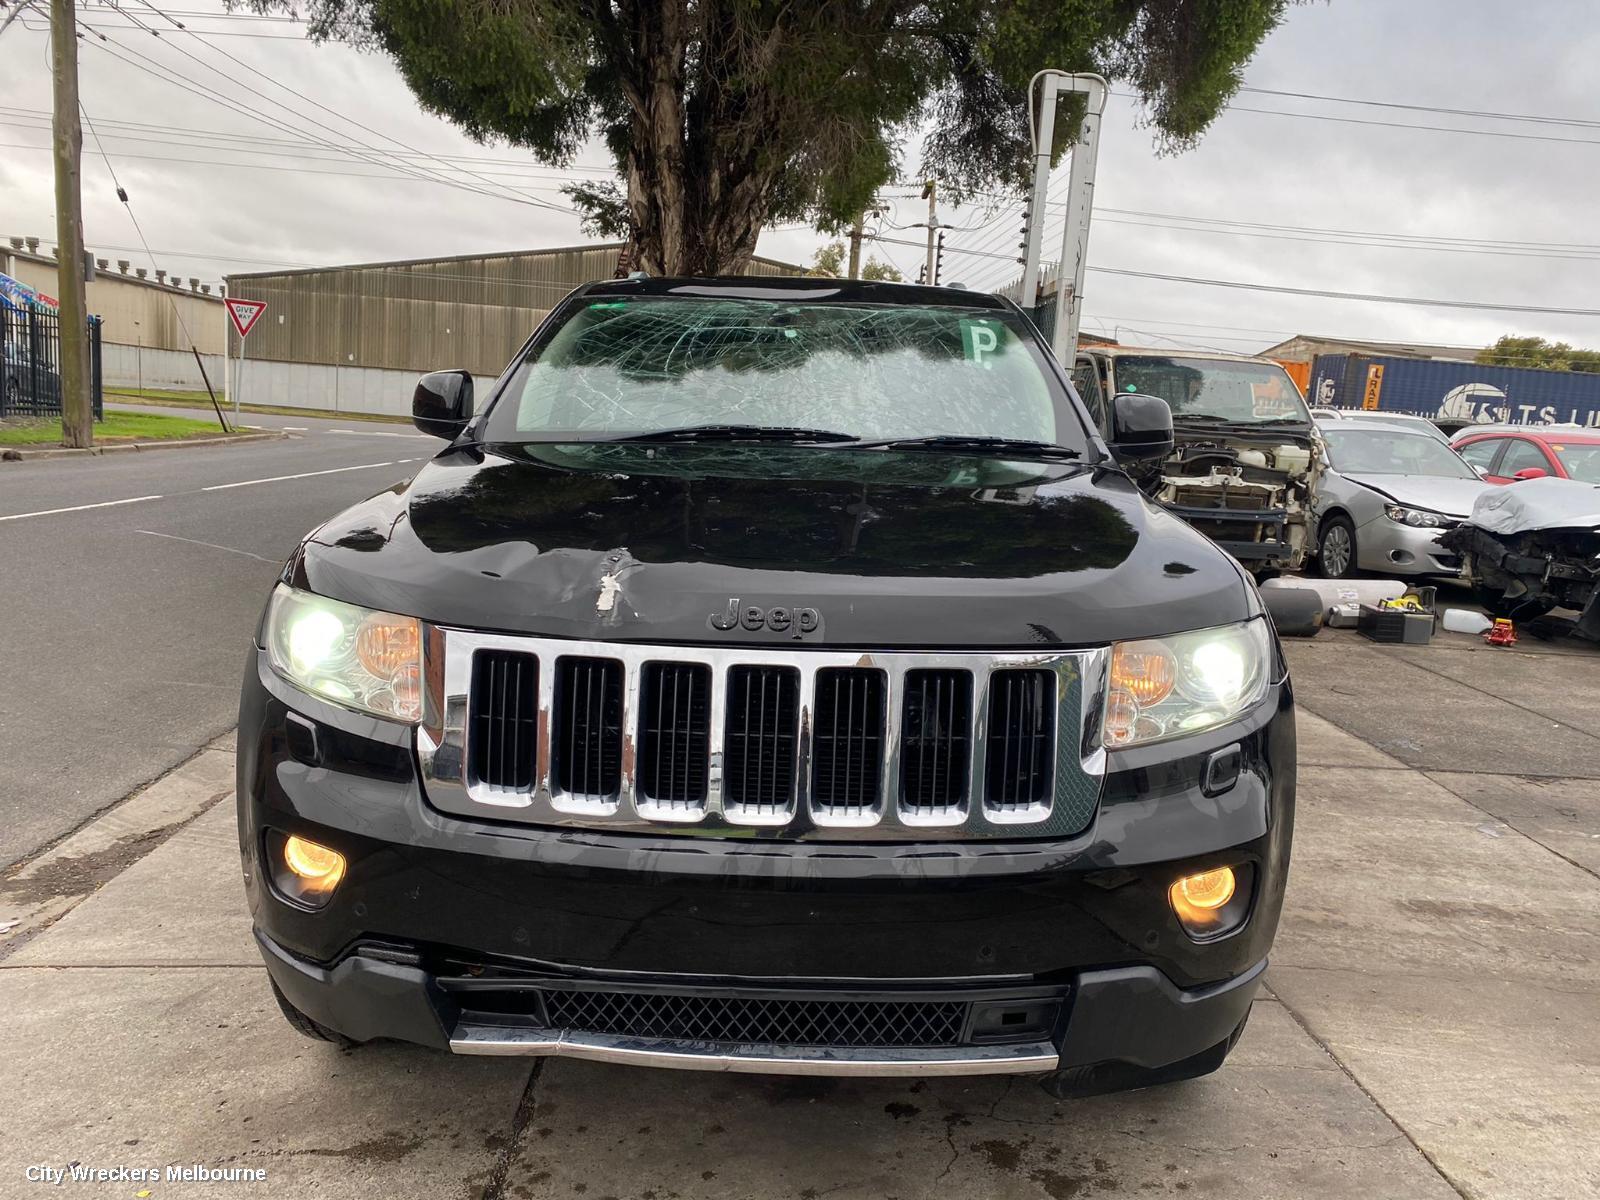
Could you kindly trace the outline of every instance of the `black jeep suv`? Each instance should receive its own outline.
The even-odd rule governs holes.
[[[820,279],[638,279],[582,286],[553,310],[480,406],[465,372],[427,375],[416,390],[415,424],[450,441],[415,477],[327,521],[293,552],[268,602],[245,673],[239,732],[239,842],[256,933],[284,1014],[305,1034],[343,1042],[392,1037],[467,1054],[567,1055],[661,1066],[816,1074],[1037,1073],[1061,1096],[1190,1077],[1216,1069],[1243,1029],[1277,924],[1289,858],[1295,779],[1294,711],[1283,657],[1252,582],[1228,555],[1143,497],[1117,463],[1171,451],[1168,406],[1150,395],[1120,395],[1104,441],[1034,328],[1008,301],[954,290]]]

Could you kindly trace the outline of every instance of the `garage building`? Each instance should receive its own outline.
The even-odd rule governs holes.
[[[227,277],[227,294],[236,299],[265,302],[268,307],[245,341],[243,365],[235,361],[234,382],[242,402],[352,412],[405,414],[417,374],[436,369],[466,369],[483,388],[495,379],[545,314],[577,285],[617,274],[622,243],[599,243],[585,246],[233,275]],[[756,256],[746,273],[770,276],[805,274],[804,268]],[[239,354],[238,337],[230,332],[231,353]]]

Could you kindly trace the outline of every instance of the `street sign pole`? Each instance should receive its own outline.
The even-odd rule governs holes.
[[[236,419],[240,412],[243,368],[246,338],[267,307],[266,302],[246,300],[235,297],[227,297],[224,302],[230,321],[239,338],[238,362],[234,367],[230,388],[233,399],[233,409]]]
[[[1031,313],[1038,304],[1039,267],[1054,134],[1055,115],[1059,91],[1058,72],[1047,70],[1037,73],[1036,80],[1042,79],[1042,89],[1034,129],[1034,170],[1024,251],[1023,275],[1017,302]]]

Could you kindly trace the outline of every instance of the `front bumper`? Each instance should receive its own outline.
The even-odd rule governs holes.
[[[247,669],[239,730],[239,845],[259,943],[273,979],[295,1009],[357,1041],[387,1036],[463,1053],[557,1055],[708,1069],[840,1074],[1033,1072],[1110,1062],[1157,1070],[1223,1042],[1247,1013],[1279,918],[1292,826],[1295,759],[1292,702],[1286,682],[1244,720],[1204,735],[1112,755],[1094,823],[1071,840],[928,844],[781,843],[528,827],[453,817],[430,808],[420,789],[411,730],[325,704],[282,683],[254,654]],[[692,996],[709,1002],[895,1004],[925,1000],[964,1005],[962,1035],[938,1045],[787,1044],[769,1039],[659,1037],[615,1025],[596,1028],[550,1020],[552,991]],[[1166,897],[1174,878],[1227,863],[1253,888],[1247,920],[1225,937],[1198,943],[1181,930]],[[267,831],[299,834],[340,850],[349,862],[346,878],[326,907],[312,912],[279,896],[265,860]],[[1213,753],[1238,744],[1241,773],[1222,794],[1207,795],[1200,778]]]
[[[1437,527],[1427,528],[1408,526],[1381,515],[1356,530],[1357,566],[1363,569],[1394,575],[1432,575],[1459,578],[1463,572],[1463,556],[1448,551],[1438,544],[1438,539],[1446,530]]]
[[[474,989],[460,989],[461,980],[443,980],[389,947],[362,947],[330,969],[300,960],[257,929],[256,936],[271,978],[292,1005],[311,1019],[361,1041],[387,1037],[463,1054],[566,1057],[670,1069],[841,1076],[959,1075],[1042,1073],[1066,1067],[1116,1063],[1152,1071],[1196,1056],[1226,1039],[1245,1019],[1266,965],[1264,960],[1238,976],[1207,987],[1181,990],[1149,965],[1081,973],[1072,989],[1063,989],[1049,1026],[1028,1039],[947,1047],[827,1047],[658,1038],[637,1035],[561,1029],[474,1009]],[[988,999],[996,994],[993,988],[946,992]],[[1030,999],[1037,1010],[1042,991]]]

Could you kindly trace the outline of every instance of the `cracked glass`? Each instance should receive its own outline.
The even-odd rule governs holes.
[[[483,441],[513,442],[606,438],[716,424],[822,430],[867,440],[947,436],[1005,437],[1086,447],[1082,426],[1018,317],[1003,310],[710,298],[653,297],[589,302],[551,334],[521,364],[486,420]]]

